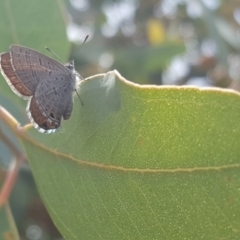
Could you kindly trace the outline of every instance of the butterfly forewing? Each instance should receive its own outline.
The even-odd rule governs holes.
[[[58,62],[36,51],[22,46],[17,45],[13,45],[10,47],[10,51],[12,66],[15,71],[15,73],[28,90],[29,89],[33,93],[36,88],[38,83],[42,80],[46,78],[56,74],[63,73],[69,74],[71,72],[65,66]]]
[[[15,93],[19,96],[25,99],[29,99],[30,96],[32,96],[33,92],[28,89],[23,83],[19,81],[18,76],[17,76],[15,71],[12,66],[10,53],[2,53],[0,56],[0,65],[2,74],[5,78],[8,84]]]

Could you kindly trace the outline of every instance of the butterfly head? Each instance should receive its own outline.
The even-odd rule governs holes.
[[[65,66],[69,69],[74,71],[75,69],[74,64],[74,60],[71,60],[71,61],[65,64]]]

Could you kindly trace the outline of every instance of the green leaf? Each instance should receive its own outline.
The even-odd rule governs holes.
[[[124,79],[116,71],[93,77],[81,83],[79,93],[84,105],[75,97],[73,114],[68,121],[64,121],[60,130],[56,133],[47,135],[39,133],[34,129],[29,132],[29,136],[19,133],[28,155],[30,164],[42,197],[56,225],[66,239],[239,239],[240,211],[240,129],[239,125],[240,113],[240,95],[234,91],[217,89],[201,89],[193,87],[164,87],[136,85]]]
[[[31,1],[25,0],[20,1],[16,0],[8,0],[6,1],[0,1],[0,33],[1,37],[0,46],[0,53],[9,51],[9,46],[12,44],[18,44],[35,49],[47,55],[49,53],[44,49],[47,46],[59,55],[60,59],[67,59],[70,51],[70,43],[67,41],[65,21],[66,16],[63,0],[53,1],[43,0],[39,1],[35,0]],[[0,73],[0,96],[7,98],[13,102],[17,108],[21,109],[23,114],[25,113],[26,103],[25,101],[19,101],[19,97],[14,94],[13,95],[11,90]],[[55,57],[51,55],[51,57]]]
[[[1,207],[0,212],[0,217],[1,221],[0,228],[0,235],[1,239],[8,240],[8,239],[12,239],[16,240],[20,239],[18,235],[17,229],[16,228],[15,223],[13,219],[12,213],[9,207],[9,204],[7,203],[3,206]]]
[[[43,0],[39,1],[34,0],[32,1],[24,0],[20,1],[16,0],[0,1],[0,34],[1,38],[0,45],[0,53],[4,52],[8,52],[11,44],[18,44],[33,48],[43,53],[48,54],[44,47],[47,46],[56,52],[61,58],[66,60],[70,50],[70,44],[67,40],[64,20],[64,4],[62,0],[54,1]],[[0,105],[7,109],[21,124],[25,124],[29,121],[26,114],[26,101],[22,100],[16,95],[14,94],[1,74],[0,75]],[[11,154],[0,141],[0,164],[12,158]],[[9,133],[7,133],[16,146],[17,143]],[[5,130],[5,126],[0,122],[0,126]]]
[[[47,46],[52,50],[65,62],[68,58],[70,50],[70,44],[67,39],[66,32],[66,19],[67,15],[65,10],[64,1],[60,0],[55,1],[43,0],[39,1],[35,0],[30,1],[26,0],[5,0],[0,2],[0,34],[1,38],[0,43],[0,53],[9,51],[9,46],[12,44],[18,44],[32,48],[54,58],[51,54],[46,51],[45,48]],[[21,99],[13,93],[3,77],[0,73],[0,105],[4,107],[8,111],[22,124],[29,122],[25,110],[27,102]],[[2,208],[0,212],[0,239],[17,239],[17,237],[13,235],[6,235],[5,232],[8,233],[8,229],[6,227],[8,223],[8,219],[5,215],[5,208]],[[10,151],[0,139],[0,167],[7,165],[13,157]],[[23,211],[21,198],[19,202],[19,196],[13,200],[17,200],[17,206],[15,201],[11,201],[11,207],[15,210],[15,214]],[[12,143],[18,147],[18,142],[16,142],[16,136],[13,137],[6,127],[0,120],[0,127],[12,142]],[[21,187],[19,190],[24,196],[26,199],[26,194]],[[22,226],[26,226],[26,219],[22,219]],[[0,185],[3,183],[0,179]],[[30,191],[34,191],[33,187]]]

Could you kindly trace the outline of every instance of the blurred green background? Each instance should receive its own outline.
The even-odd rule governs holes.
[[[43,49],[46,45],[51,49],[65,62],[74,58],[77,71],[85,78],[100,73],[105,73],[110,70],[116,69],[126,78],[131,81],[142,84],[173,85],[196,85],[202,87],[219,87],[240,90],[239,80],[240,76],[240,2],[236,0],[223,1],[217,0],[153,0],[149,1],[131,0],[118,1],[86,0],[61,0],[45,1],[35,0],[31,1],[3,0],[0,4],[0,52],[6,52],[11,44],[15,43],[30,47],[54,57]],[[21,170],[17,183],[11,195],[10,204],[13,216],[21,239],[32,240],[55,239],[62,239],[47,213],[37,191],[29,168],[26,164]],[[4,106],[22,125],[28,122],[25,110],[26,102],[14,95],[1,76],[0,83],[0,105]],[[0,184],[4,181],[5,173],[13,157],[4,144],[0,140]],[[0,126],[18,147],[22,148],[16,140],[0,121]],[[86,35],[90,35],[88,41],[78,49]]]

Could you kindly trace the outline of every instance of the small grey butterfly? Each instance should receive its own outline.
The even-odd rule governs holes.
[[[2,53],[0,56],[0,66],[2,74],[13,91],[19,96],[28,101],[27,108],[27,113],[30,120],[38,131],[44,133],[50,133],[59,128],[62,118],[65,120],[69,119],[71,115],[73,107],[73,93],[77,88],[77,83],[81,78],[79,74],[75,71],[74,64],[74,60],[64,65],[59,62],[32,49],[17,45],[10,45],[10,53]]]

